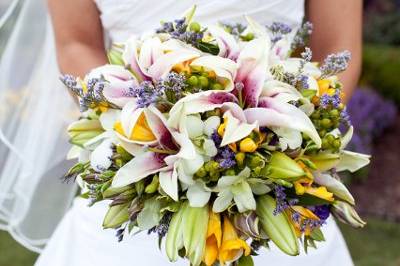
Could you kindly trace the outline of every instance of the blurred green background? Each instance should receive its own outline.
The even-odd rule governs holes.
[[[345,179],[358,201],[358,211],[366,218],[368,225],[363,229],[353,229],[345,225],[340,225],[356,266],[400,266],[400,210],[399,206],[400,198],[400,173],[397,166],[400,161],[400,117],[397,111],[400,104],[400,0],[364,0],[364,36],[363,69],[360,85],[349,104],[349,111],[352,117],[355,128],[355,136],[352,146],[353,150],[361,152],[372,153],[373,157],[372,162],[369,168],[353,175],[347,175]],[[0,231],[0,266],[21,266],[32,265],[38,255],[27,250],[12,239],[7,232]],[[8,38],[8,33],[13,24],[11,19],[0,32],[0,55]],[[11,1],[7,0],[0,0],[0,16]]]

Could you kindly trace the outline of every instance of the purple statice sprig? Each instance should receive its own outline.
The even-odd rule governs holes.
[[[271,25],[267,26],[271,34],[271,39],[272,43],[275,43],[282,39],[284,36],[292,32],[292,28],[288,25],[284,23],[280,22],[273,22]]]
[[[132,87],[126,92],[124,96],[128,97],[132,97],[136,98],[137,103],[138,107],[142,108],[147,107],[153,104],[157,103],[162,100],[163,92],[160,88],[159,86],[155,86],[151,81],[142,81],[138,86]]]
[[[224,22],[220,22],[221,24],[227,32],[233,35],[236,39],[240,39],[241,36],[244,31],[245,31],[246,27],[244,24],[240,23]]]
[[[86,90],[83,89],[81,84],[77,80],[76,78],[71,75],[65,74],[67,75],[62,75],[60,79],[71,92],[76,95],[79,99],[80,111],[83,112],[87,111],[90,108],[97,106],[101,104],[105,104],[113,106],[113,104],[109,103],[105,97],[104,98],[103,92],[106,82],[102,77],[98,78],[94,78],[87,80],[86,85]]]
[[[167,100],[172,103],[175,103],[184,96],[184,94],[185,90],[188,86],[186,82],[186,78],[184,75],[174,72],[170,72],[165,78],[160,80],[156,85],[157,88],[165,94]]]
[[[326,94],[321,95],[320,100],[320,106],[324,109],[326,109],[330,107],[336,108],[340,108],[339,107],[341,103],[340,92],[340,90],[336,90],[335,93],[336,94],[331,95],[324,93]]]
[[[324,62],[320,68],[322,74],[321,78],[325,78],[330,76],[335,75],[347,69],[349,62],[351,58],[351,53],[347,50],[345,50],[345,51],[334,54],[330,54],[325,58]]]
[[[307,41],[309,37],[312,33],[313,29],[313,27],[312,23],[308,22],[305,22],[300,28],[297,32],[293,39],[291,46],[291,49],[294,50],[297,48],[305,46]]]
[[[204,35],[204,31],[194,31],[190,30],[187,23],[185,18],[180,18],[182,19],[178,19],[173,22],[163,22],[160,28],[156,30],[156,33],[165,33],[169,34],[172,38],[180,40],[184,42],[192,45],[195,46],[202,40]]]
[[[217,154],[214,158],[219,164],[221,168],[226,169],[232,168],[232,167],[236,165],[235,153],[227,146],[221,147],[220,145],[222,141],[222,139],[216,130],[211,134],[211,139],[214,143],[217,148]]]
[[[274,188],[274,190],[276,198],[276,207],[273,212],[274,215],[279,215],[277,214],[281,213],[290,207],[298,203],[298,199],[289,199],[288,200],[287,195],[285,192],[285,187],[284,187],[280,185],[276,185]]]

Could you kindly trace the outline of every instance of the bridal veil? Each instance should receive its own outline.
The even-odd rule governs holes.
[[[0,228],[8,231],[21,244],[34,251],[38,252],[42,249],[58,223],[65,213],[75,195],[75,188],[73,184],[65,184],[60,179],[71,164],[65,160],[68,149],[68,142],[66,134],[66,125],[77,116],[70,110],[75,110],[72,99],[57,78],[59,74],[56,61],[52,30],[47,13],[45,0],[8,0],[8,8],[0,19],[0,46],[5,45],[0,58]]]

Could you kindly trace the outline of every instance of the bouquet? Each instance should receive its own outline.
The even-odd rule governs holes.
[[[268,247],[271,241],[285,253],[294,256],[299,254],[300,242],[306,251],[324,239],[321,229],[330,214],[343,221],[359,228],[365,224],[354,210],[355,201],[336,173],[347,170],[355,171],[369,163],[369,156],[344,150],[353,133],[343,100],[342,84],[335,75],[346,69],[350,56],[347,51],[328,56],[321,66],[312,62],[312,51],[307,47],[296,57],[291,57],[292,52],[303,45],[311,31],[311,24],[305,23],[295,34],[287,24],[277,23],[264,27],[247,17],[247,25],[222,23],[205,27],[193,20],[194,7],[181,19],[164,23],[153,34],[139,37],[134,36],[123,43],[115,43],[109,51],[109,64],[94,69],[83,79],[65,75],[60,79],[79,98],[81,118],[69,126],[70,143],[74,144],[67,157],[80,159],[66,175],[66,179],[75,178],[82,188],[82,197],[89,198],[89,204],[107,200],[110,204],[103,223],[104,228],[116,228],[118,240],[139,231],[157,234],[170,261],[175,261],[180,257],[187,258],[192,265],[252,265],[252,258],[261,247]]]

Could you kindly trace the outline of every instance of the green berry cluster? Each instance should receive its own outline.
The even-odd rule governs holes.
[[[202,91],[209,90],[223,90],[224,88],[222,84],[217,81],[216,77],[213,77],[209,72],[205,72],[202,68],[198,69],[196,68],[192,68],[192,72],[193,73],[187,74],[187,85],[189,86],[189,90],[193,91],[197,91],[202,90]]]

